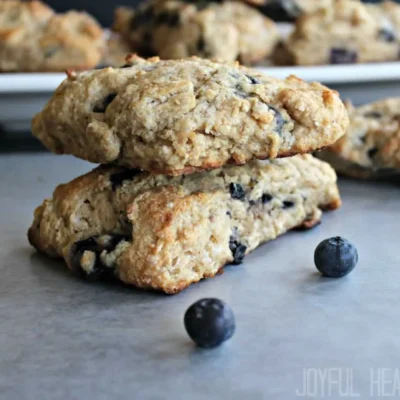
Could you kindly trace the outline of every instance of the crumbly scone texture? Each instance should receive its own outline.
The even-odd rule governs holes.
[[[386,99],[355,108],[351,103],[346,103],[350,119],[349,131],[331,147],[319,153],[320,157],[330,162],[341,173],[357,177],[377,177],[400,173],[400,97]]]
[[[70,11],[64,14],[57,14],[50,8],[38,1],[5,0],[0,2],[0,71],[4,72],[63,71],[69,68],[76,69],[86,69],[94,67],[100,62],[104,49],[103,31],[99,24],[90,16],[84,12]]]
[[[142,56],[158,56],[163,59],[177,59],[195,56],[212,59],[216,58],[227,61],[233,61],[238,60],[245,64],[251,64],[267,58],[272,52],[274,47],[278,40],[278,31],[275,23],[258,11],[250,6],[238,1],[229,1],[221,2],[205,1],[151,0],[144,3],[136,10],[125,7],[117,8],[115,15],[114,29],[130,41],[135,51]]]
[[[318,83],[307,83],[293,76],[283,80],[267,76],[234,63],[220,63],[196,58],[162,61],[157,58],[146,60],[134,56],[124,68],[115,69],[111,68],[72,74],[62,83],[42,112],[35,116],[32,125],[33,134],[55,153],[68,153],[93,162],[105,164],[110,163],[161,173],[176,175],[202,169],[214,169],[228,163],[242,164],[251,159],[269,159],[309,152],[332,144],[344,134],[348,123],[347,112],[337,93]]]
[[[31,244],[40,251],[54,257],[63,257],[69,268],[90,279],[112,276],[140,288],[161,290],[167,293],[175,293],[204,278],[215,276],[226,263],[240,263],[245,255],[262,243],[273,239],[291,229],[298,227],[310,228],[319,222],[323,209],[334,209],[340,206],[340,200],[335,173],[329,165],[308,155],[300,155],[290,158],[265,162],[253,161],[243,166],[228,166],[217,170],[176,177],[157,175],[111,166],[101,166],[89,173],[57,188],[52,197],[36,209],[33,223],[28,234]]]
[[[337,64],[399,60],[400,32],[400,5],[390,1],[377,5],[366,5],[354,0],[337,0],[331,7],[309,15],[305,15],[297,20],[294,31],[285,44],[286,55],[285,59],[290,59],[291,64],[306,65]]]

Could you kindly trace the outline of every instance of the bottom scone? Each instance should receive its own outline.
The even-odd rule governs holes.
[[[310,228],[318,223],[323,209],[334,209],[340,206],[340,200],[335,173],[329,165],[308,155],[265,162],[255,161],[243,166],[229,166],[216,170],[175,177],[170,177],[110,166],[101,166],[67,184],[58,186],[53,196],[36,209],[34,220],[28,234],[30,243],[39,250],[51,256],[64,258],[69,268],[89,279],[115,277],[126,283],[142,288],[150,288],[170,293],[176,293],[193,283],[205,278],[215,276],[226,263],[240,263],[245,255],[262,243],[273,239],[291,229],[298,227]]]
[[[317,153],[318,157],[330,163],[340,174],[363,179],[369,178],[374,179],[400,177],[400,97],[398,98],[389,98],[355,108],[350,102],[346,104],[350,119],[350,124],[346,135],[341,138],[331,147],[321,152]]]

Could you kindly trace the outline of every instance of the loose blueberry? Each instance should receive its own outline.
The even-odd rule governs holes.
[[[232,264],[237,265],[241,264],[243,261],[247,247],[236,240],[235,240],[233,236],[230,237],[229,247],[232,253],[233,257],[233,259]]]
[[[263,204],[265,204],[269,202],[273,199],[273,196],[267,193],[264,193],[261,198]]]
[[[231,183],[230,186],[230,193],[232,198],[235,199],[241,200],[243,201],[245,197],[245,192],[243,188],[240,184],[236,183]]]
[[[380,29],[378,33],[378,37],[382,40],[389,43],[397,41],[396,40],[396,36],[393,31],[388,29],[383,28],[381,29]]]
[[[330,63],[333,64],[346,64],[355,63],[357,60],[357,53],[354,51],[346,49],[340,48],[333,48],[332,50],[331,48],[330,59]]]
[[[322,241],[317,247],[314,254],[314,261],[317,268],[324,276],[336,278],[343,277],[352,271],[355,267],[358,261],[358,253],[354,245],[349,242],[345,239],[340,237],[334,237]]]
[[[206,298],[198,301],[191,305],[187,310],[184,316],[184,324],[187,332],[191,339],[199,346],[205,348],[211,348],[216,347],[233,336],[235,329],[235,318],[232,309],[226,303],[221,300],[213,298]]]
[[[117,189],[118,187],[122,185],[125,180],[131,180],[136,176],[141,173],[141,171],[136,169],[128,169],[111,175],[110,176],[110,181],[112,185],[112,189],[113,191]]]
[[[98,113],[104,113],[109,105],[115,98],[118,95],[114,93],[112,94],[110,94],[103,99],[100,103],[95,105],[93,108],[93,112]]]

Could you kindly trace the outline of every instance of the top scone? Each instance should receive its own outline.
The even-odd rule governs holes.
[[[332,144],[343,135],[348,125],[347,112],[337,93],[318,83],[307,83],[293,76],[283,80],[266,76],[254,70],[242,67],[235,63],[220,63],[196,58],[162,61],[157,58],[147,60],[133,56],[127,65],[118,69],[110,68],[70,74],[57,90],[47,105],[34,119],[32,125],[33,134],[55,153],[67,153],[97,163],[111,163],[165,174],[178,175],[204,169],[213,169],[228,163],[242,164],[251,159],[269,159],[310,152]]]

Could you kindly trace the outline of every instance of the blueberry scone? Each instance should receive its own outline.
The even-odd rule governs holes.
[[[227,163],[242,164],[251,159],[270,159],[302,153],[306,153],[332,144],[343,135],[348,123],[347,112],[337,93],[317,83],[307,83],[293,76],[283,80],[273,78],[240,66],[236,63],[224,64],[196,58],[177,60],[161,61],[157,58],[146,60],[133,56],[128,64],[118,69],[110,68],[71,74],[60,86],[44,109],[34,119],[32,125],[33,134],[55,153],[68,153],[93,162],[105,164],[111,163],[161,173],[175,175],[192,172],[196,170],[217,168]]]
[[[62,14],[57,14],[51,9],[39,1],[4,0],[0,2],[0,71],[16,72],[21,71],[63,71],[69,68],[78,69],[94,68],[100,61],[103,54],[104,46],[103,31],[98,23],[86,13],[73,11]]]
[[[151,0],[144,3],[136,10],[124,7],[117,9],[115,17],[114,29],[130,41],[134,50],[141,56],[158,56],[163,59],[179,59],[195,55],[205,58],[216,58],[227,61],[233,61],[238,60],[245,64],[251,64],[264,59],[271,54],[278,39],[278,30],[272,21],[253,8],[239,1],[177,0]]]
[[[358,1],[342,0],[337,0],[332,7],[312,14],[303,16],[297,20],[295,29],[285,44],[284,49],[287,56],[281,58],[290,64],[309,65],[354,63],[387,61],[399,59],[400,40],[400,5],[389,1],[379,5],[365,5]]]
[[[89,279],[116,277],[125,283],[134,285],[141,288],[161,290],[167,293],[176,293],[193,283],[221,272],[226,263],[241,263],[245,255],[264,242],[269,241],[294,228],[310,228],[320,221],[322,210],[340,207],[340,202],[335,173],[329,165],[308,155],[301,155],[290,158],[265,162],[253,161],[241,167],[229,166],[212,171],[174,177],[155,175],[135,170],[112,166],[101,166],[91,172],[57,188],[51,199],[47,199],[35,212],[34,221],[28,233],[29,240],[34,247],[50,256],[64,258],[69,268]]]
[[[331,163],[337,171],[345,175],[361,178],[376,178],[400,175],[400,98],[390,98],[356,108],[347,103],[350,119],[350,125],[347,134],[327,150],[319,153],[319,157]]]

